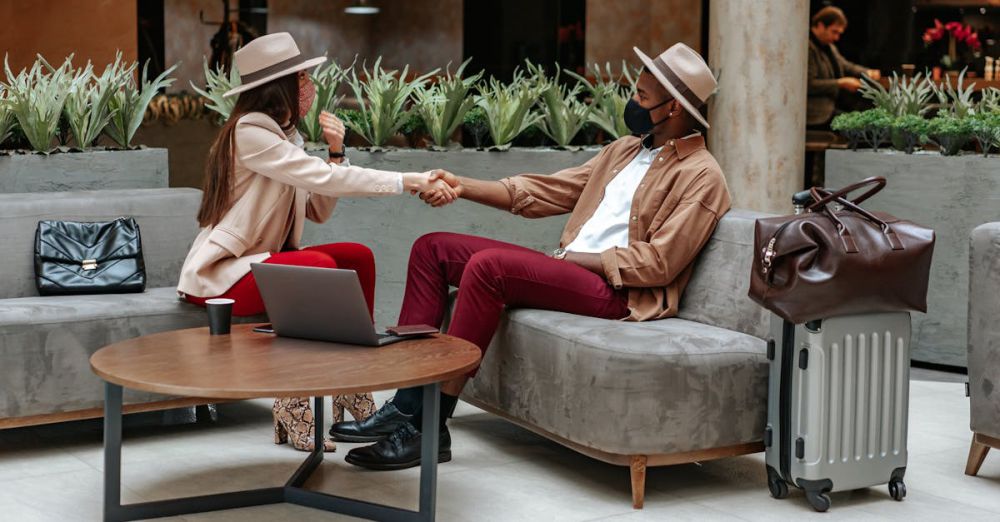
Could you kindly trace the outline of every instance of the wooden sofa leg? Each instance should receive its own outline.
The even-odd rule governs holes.
[[[973,476],[977,475],[990,448],[991,447],[976,440],[977,435],[973,433],[973,438],[971,444],[965,474]]]
[[[646,455],[632,455],[630,459],[630,466],[631,484],[634,509],[642,509],[644,503],[647,457]]]

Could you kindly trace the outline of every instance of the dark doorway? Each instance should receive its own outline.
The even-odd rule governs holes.
[[[474,58],[469,67],[468,72],[483,70],[503,81],[510,80],[516,67],[523,66],[525,59],[550,67],[557,62],[565,69],[582,72],[585,65],[585,46],[586,0],[506,0],[502,2],[486,2],[479,0],[464,0],[464,56]]]
[[[153,78],[160,74],[165,69],[164,8],[164,0],[137,0],[137,30],[138,38],[137,55],[140,66],[148,62],[148,77]]]

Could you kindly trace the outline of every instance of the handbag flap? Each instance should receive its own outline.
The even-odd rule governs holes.
[[[39,222],[36,234],[36,256],[42,260],[78,264],[91,259],[99,264],[112,260],[134,258],[141,256],[141,240],[138,226],[133,218],[124,217],[108,222],[77,222],[48,220]]]

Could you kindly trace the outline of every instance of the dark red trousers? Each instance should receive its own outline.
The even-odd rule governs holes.
[[[276,253],[268,258],[265,263],[316,267],[349,269],[357,272],[370,314],[373,316],[376,273],[373,253],[367,246],[355,243],[336,243],[307,247],[301,250]],[[264,313],[265,307],[252,273],[248,273],[223,294],[215,297],[234,299],[233,316],[250,316]],[[207,298],[186,296],[187,301],[204,307]]]
[[[603,277],[568,261],[554,259],[531,249],[486,238],[438,231],[418,238],[411,251],[405,293],[398,324],[427,324],[440,328],[446,311],[449,286],[458,286],[458,295],[448,334],[470,341],[485,352],[496,330],[504,307],[545,309],[608,319],[621,319],[628,315],[627,292],[614,290]]]

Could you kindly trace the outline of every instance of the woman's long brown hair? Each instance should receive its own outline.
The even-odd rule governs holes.
[[[231,206],[234,174],[234,141],[235,127],[239,119],[247,113],[258,112],[266,114],[280,124],[287,119],[292,126],[297,126],[299,119],[299,90],[298,75],[290,74],[241,93],[229,118],[220,130],[210,150],[206,167],[203,188],[203,197],[197,218],[201,227],[217,225]]]

